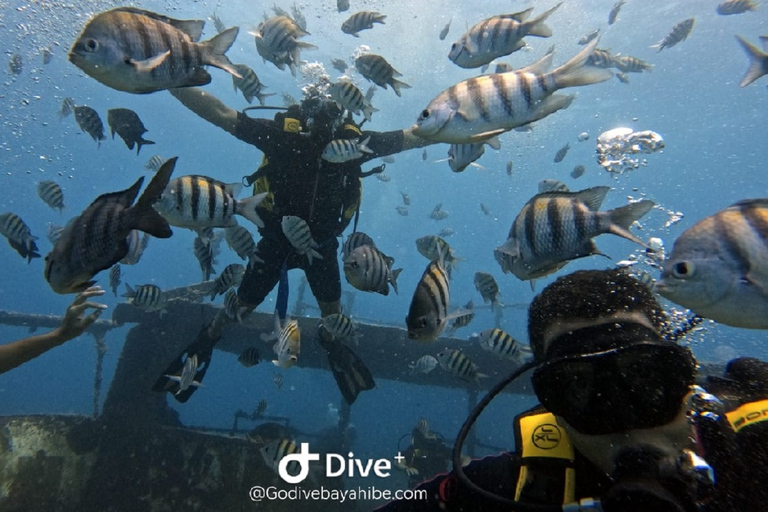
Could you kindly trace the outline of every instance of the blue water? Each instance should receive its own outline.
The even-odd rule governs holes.
[[[454,175],[444,161],[447,145],[429,146],[425,162],[420,149],[401,154],[387,167],[390,183],[366,178],[359,227],[405,270],[399,278],[400,295],[356,294],[354,316],[403,327],[412,292],[427,262],[415,251],[414,239],[450,227],[457,233],[447,239],[462,258],[451,285],[453,305],[482,301],[472,282],[475,271],[491,272],[499,283],[504,303],[527,305],[535,294],[527,283],[501,273],[491,250],[504,242],[512,220],[543,178],[557,178],[576,190],[598,185],[613,186],[603,208],[617,207],[642,194],[668,209],[685,213],[683,220],[665,230],[667,215],[656,209],[643,220],[642,238],[661,236],[670,250],[675,237],[698,220],[742,199],[768,195],[768,174],[765,169],[768,100],[767,77],[746,88],[737,87],[749,63],[733,36],[738,33],[753,42],[768,31],[766,9],[737,16],[717,16],[712,2],[627,2],[613,27],[605,22],[614,0],[568,1],[549,19],[555,35],[551,39],[527,38],[531,48],[501,59],[519,68],[539,58],[554,43],[558,65],[578,52],[577,39],[599,26],[604,32],[599,46],[653,62],[653,73],[631,74],[629,86],[615,80],[579,89],[573,106],[536,123],[532,132],[503,134],[499,152],[488,148],[478,163],[485,167]],[[0,36],[6,64],[16,52],[24,57],[24,70],[16,77],[5,68],[0,93],[0,210],[18,213],[30,226],[44,255],[51,247],[45,236],[49,223],[61,225],[82,211],[98,194],[124,189],[145,173],[143,167],[151,155],[180,156],[175,174],[205,174],[232,183],[256,169],[262,154],[190,113],[165,92],[139,96],[115,91],[86,76],[66,60],[66,52],[89,16],[123,3],[88,1],[71,3],[13,1],[0,8]],[[340,24],[353,11],[338,13],[332,0],[299,3],[308,21],[308,41],[320,47],[301,56],[324,64],[334,79],[339,75],[329,64],[332,57],[348,59],[361,43],[388,59],[411,87],[398,97],[390,90],[377,89],[372,103],[380,110],[365,128],[383,131],[406,128],[437,93],[477,71],[457,68],[445,55],[466,26],[492,15],[527,8],[535,2],[484,1],[477,2],[366,2],[363,8],[387,14],[386,24],[361,32],[359,40],[340,32]],[[263,395],[270,402],[270,413],[289,416],[296,427],[312,431],[327,426],[327,404],[340,402],[331,375],[298,367],[285,372],[284,388],[278,394],[271,382],[275,370],[265,366],[245,370],[230,354],[217,354],[202,391],[180,409],[182,419],[190,424],[229,427],[235,409],[251,410]],[[0,377],[0,415],[47,412],[90,414],[93,410],[93,376],[96,354],[91,336],[84,336]],[[467,411],[466,394],[426,387],[418,389],[380,380],[376,389],[360,396],[351,416],[358,432],[357,451],[373,453],[380,446],[392,447],[423,415],[448,439],[455,436]],[[145,2],[131,4],[175,17],[205,19],[215,11],[227,26],[239,23],[242,31],[227,56],[254,68],[269,92],[279,93],[267,103],[281,106],[280,92],[300,98],[301,79],[260,60],[249,32],[262,20],[262,9],[251,2]],[[0,308],[29,313],[62,314],[72,297],[54,294],[43,278],[42,258],[28,264],[4,243],[0,243]],[[170,240],[153,240],[138,266],[123,266],[123,282],[172,288],[198,282],[200,271],[192,252],[193,232],[177,229]],[[620,126],[653,130],[665,136],[666,150],[648,157],[648,165],[615,180],[595,163],[595,139],[600,132]],[[137,156],[118,138],[97,144],[71,118],[57,119],[64,96],[95,108],[106,122],[106,110],[120,106],[135,110],[149,130],[145,137],[156,142]],[[740,354],[766,358],[767,333],[708,324],[693,348],[703,360],[722,361]],[[495,445],[511,445],[511,417],[531,400],[505,398],[480,421],[479,437]],[[583,268],[604,268],[638,250],[634,243],[604,235],[596,243],[612,260],[595,256],[571,263],[562,272],[536,282],[539,291],[557,275]],[[213,82],[205,89],[236,109],[248,106],[225,72],[211,68]],[[658,54],[648,46],[662,39],[675,23],[695,15],[697,22],[688,40]],[[66,208],[62,214],[47,207],[36,195],[36,182],[53,179],[64,188]],[[128,330],[124,328],[108,333],[103,400]],[[525,341],[525,309],[508,308],[501,326]],[[483,310],[469,329],[477,331],[493,326],[492,314]],[[25,329],[1,327],[0,342],[26,336]],[[402,190],[412,197],[408,217],[397,214]],[[427,217],[438,202],[451,216],[439,223]],[[54,45],[54,61],[43,67],[40,47]],[[553,163],[554,153],[568,141],[572,148],[562,163]],[[587,173],[577,181],[568,175],[577,163],[587,166]],[[224,249],[218,268],[240,260]],[[444,42],[436,36],[450,19],[453,27]],[[273,310],[274,293],[258,309]],[[109,293],[103,301],[112,307],[119,301]],[[515,171],[510,178],[504,168],[512,159]],[[592,138],[578,143],[577,134],[586,131]],[[213,23],[207,23],[204,38],[213,36]],[[480,211],[480,201],[490,207],[491,217]],[[98,280],[106,289],[109,277],[102,272]],[[302,274],[290,275],[294,291]],[[355,74],[363,91],[369,83]],[[537,1],[535,15],[545,9]]]

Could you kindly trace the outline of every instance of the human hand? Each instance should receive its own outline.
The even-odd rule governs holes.
[[[411,467],[406,467],[405,471],[408,476],[412,476],[420,474],[419,473],[418,469]]]
[[[72,303],[67,309],[64,319],[61,325],[58,329],[58,334],[62,342],[76,337],[83,333],[85,329],[98,319],[102,312],[107,306],[99,303],[88,301],[89,298],[104,295],[105,290],[99,286],[94,286],[85,290],[77,295]],[[84,314],[88,308],[92,308],[96,310],[85,317]]]

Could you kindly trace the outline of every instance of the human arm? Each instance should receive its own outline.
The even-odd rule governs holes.
[[[227,106],[217,98],[204,90],[196,87],[171,88],[168,91],[186,107],[200,117],[209,122],[223,129],[231,134],[236,135],[238,112]]]
[[[37,357],[51,349],[65,342],[78,336],[99,317],[106,305],[88,301],[90,297],[100,296],[106,292],[100,287],[96,286],[89,288],[77,295],[74,301],[68,308],[64,318],[60,326],[46,333],[26,338],[0,346],[0,373],[4,373],[20,365]],[[84,314],[89,307],[96,310],[86,316]]]

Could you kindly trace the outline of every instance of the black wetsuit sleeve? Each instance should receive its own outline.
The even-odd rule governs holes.
[[[235,132],[235,136],[241,140],[256,147],[265,153],[272,153],[278,150],[278,145],[285,142],[284,131],[273,121],[268,119],[255,118],[251,118],[242,112],[238,112]]]
[[[356,161],[362,163],[377,158],[398,153],[403,150],[403,142],[404,138],[402,129],[397,131],[381,132],[365,131],[360,138],[361,142],[370,136],[367,146],[373,153],[367,153],[360,159]]]

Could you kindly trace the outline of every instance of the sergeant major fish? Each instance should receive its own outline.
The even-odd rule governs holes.
[[[482,348],[492,353],[501,358],[519,365],[523,364],[525,357],[525,351],[517,340],[514,339],[511,335],[500,329],[496,328],[492,328],[481,332],[477,337],[479,343]]]
[[[618,17],[621,8],[626,2],[626,0],[619,0],[612,8],[609,13],[608,20],[608,25],[611,25],[615,23]]]
[[[552,60],[551,52],[537,62],[525,68],[511,72],[478,76],[461,82],[440,93],[420,114],[413,128],[414,134],[431,141],[461,144],[483,141],[501,133],[543,118],[569,105],[574,97],[554,94],[559,89],[592,84],[611,79],[611,71],[586,66],[587,60],[594,50],[598,40],[596,39],[566,63],[550,72],[546,71]]]
[[[567,143],[567,144],[557,151],[557,152],[554,158],[554,162],[557,163],[561,162],[565,157],[570,147],[569,143]]]
[[[53,181],[45,180],[38,183],[37,189],[38,196],[50,207],[61,211],[64,207],[64,199],[61,187]]]
[[[497,15],[487,19],[473,26],[457,41],[453,44],[448,56],[451,61],[463,68],[475,68],[488,64],[496,58],[513,53],[526,45],[522,38],[529,35],[540,37],[551,37],[553,31],[543,22],[562,4],[558,4],[535,19],[527,20],[533,8],[518,13]]]
[[[245,227],[238,225],[225,228],[225,239],[229,247],[236,252],[239,257],[243,260],[248,259],[249,263],[249,267],[258,262],[264,262],[257,255],[257,250],[256,245],[250,232]]]
[[[427,235],[417,239],[415,243],[419,253],[431,261],[437,261],[441,257],[447,270],[449,273],[455,267],[458,262],[464,259],[457,256],[454,250],[444,239],[439,236],[433,235]]]
[[[296,250],[300,254],[306,255],[310,266],[314,258],[323,259],[322,255],[315,249],[320,246],[313,239],[308,224],[302,219],[296,216],[283,216],[281,223],[282,230],[287,239]]]
[[[655,205],[652,201],[644,200],[608,211],[598,211],[610,187],[594,187],[577,192],[547,192],[536,195],[524,206],[514,221],[506,242],[495,250],[494,254],[504,273],[512,272],[521,280],[535,279],[556,272],[571,260],[595,254],[601,254],[591,238],[604,233],[612,233],[644,246],[643,242],[629,232],[629,227]]]
[[[74,106],[73,109],[75,119],[78,125],[84,132],[88,133],[99,146],[101,141],[106,139],[104,132],[104,128],[103,123],[97,112],[93,108],[86,106]]]
[[[212,301],[217,295],[223,295],[232,288],[239,286],[242,281],[245,271],[245,266],[238,264],[229,264],[224,269],[217,279],[213,281],[211,296]]]
[[[475,287],[482,297],[485,303],[490,303],[493,309],[505,306],[499,301],[500,291],[497,282],[491,274],[479,271],[475,273],[474,282]]]
[[[292,74],[295,75],[296,66],[300,63],[300,53],[302,49],[317,49],[315,45],[297,40],[300,38],[310,34],[299,26],[290,16],[280,15],[266,20],[259,25],[254,33],[256,47],[259,54],[266,61],[271,62],[282,71],[287,63]]]
[[[266,86],[262,84],[254,71],[248,66],[244,64],[235,64],[234,67],[238,71],[240,78],[236,76],[232,76],[235,92],[239,89],[242,93],[246,101],[250,104],[255,96],[258,100],[260,105],[264,106],[266,97],[272,96],[276,93],[263,93],[262,91]]]
[[[768,38],[763,38],[764,52],[737,34],[736,38],[742,46],[750,59],[750,65],[744,77],[740,83],[740,87],[745,87],[768,73]]]
[[[674,302],[692,310],[696,314],[727,325],[755,329],[768,329],[768,241],[768,198],[744,200],[701,220],[681,234],[675,242],[671,253],[664,263],[660,279],[656,282],[654,291]]]
[[[437,366],[438,362],[436,358],[430,355],[425,355],[420,358],[414,362],[412,362],[408,365],[410,370],[410,376],[418,373],[427,374],[434,370]]]
[[[139,153],[142,145],[156,144],[152,141],[143,139],[143,134],[148,131],[144,126],[139,117],[134,111],[124,108],[116,108],[108,110],[107,115],[107,123],[110,128],[112,139],[116,133],[123,139],[128,149],[132,150],[135,144],[137,147],[137,156]]]
[[[134,289],[126,282],[126,292],[121,296],[129,299],[128,303],[132,304],[147,312],[160,311],[161,315],[166,312],[167,298],[163,291],[156,285],[151,284],[139,285]]]
[[[118,288],[121,283],[121,268],[119,263],[117,263],[110,269],[109,276],[109,284],[113,292],[113,295],[117,296],[117,292]]]
[[[340,313],[336,313],[322,317],[322,326],[336,339],[344,341],[351,340],[357,343],[360,336],[357,330],[355,323],[347,316]]]
[[[480,373],[478,367],[465,355],[458,349],[443,351],[437,355],[437,359],[441,367],[445,370],[463,380],[478,383],[480,378],[488,377],[487,375]]]
[[[138,263],[149,242],[150,236],[147,232],[142,234],[140,230],[136,229],[131,231],[126,238],[126,242],[128,245],[128,251],[124,257],[118,262],[128,265],[134,265]]]
[[[389,294],[389,284],[398,294],[397,278],[403,269],[391,269],[395,259],[385,255],[379,249],[367,245],[363,245],[353,249],[343,261],[343,268],[346,279],[355,288],[362,291],[371,291],[379,293],[385,296]]]
[[[664,49],[672,47],[678,43],[687,39],[695,23],[695,18],[690,18],[676,24],[667,36],[658,43],[649,47],[660,51]]]
[[[38,248],[35,242],[38,238],[32,235],[29,226],[17,215],[11,212],[7,212],[0,215],[0,233],[7,238],[10,245],[21,257],[27,259],[28,264],[32,259],[41,256],[37,253]]]
[[[159,238],[169,238],[172,234],[168,222],[153,210],[152,206],[157,200],[168,182],[176,164],[176,158],[172,158],[161,167],[137,202],[133,204],[144,179],[140,177],[131,188],[122,191],[104,194],[95,199],[80,215],[69,222],[51,251],[46,257],[45,278],[55,292],[63,294],[82,291],[96,283],[90,279],[102,270],[109,268],[122,259],[129,251],[127,238],[131,230],[138,229]]]
[[[384,20],[386,16],[374,11],[361,11],[354,14],[344,21],[341,27],[342,32],[358,37],[358,32],[367,29],[372,29],[374,23],[384,24]]]
[[[492,138],[478,143],[460,144],[451,144],[448,152],[449,158],[435,161],[440,162],[447,160],[452,171],[456,173],[462,172],[470,165],[483,170],[486,169],[481,165],[474,162],[484,154],[484,145],[487,144],[497,150],[501,148],[500,143],[497,137]]]
[[[755,11],[757,8],[757,4],[751,0],[727,0],[717,5],[716,11],[718,15],[731,15],[744,13],[750,11]]]
[[[449,320],[454,319],[457,314],[447,315],[450,298],[450,291],[448,277],[442,258],[429,263],[415,289],[406,319],[409,339],[425,342],[436,340],[445,329]]]
[[[374,153],[367,145],[370,139],[370,136],[361,142],[359,139],[335,139],[330,141],[325,147],[321,155],[322,159],[332,163],[342,163],[363,157],[365,153]]]
[[[212,77],[202,66],[209,65],[222,69],[235,76],[240,76],[225,54],[238,35],[238,27],[233,27],[207,41],[198,44],[205,22],[201,20],[178,20],[149,11],[130,7],[119,7],[96,15],[86,25],[69,52],[69,60],[87,74],[105,85],[117,90],[133,93],[149,93],[174,87],[197,86],[210,83]]]
[[[395,77],[403,76],[389,64],[384,57],[373,54],[366,54],[358,57],[355,61],[355,65],[361,75],[370,81],[387,90],[387,85],[391,86],[395,92],[397,96],[401,96],[401,88],[411,88],[409,84],[399,81]]]
[[[178,383],[179,388],[175,393],[176,396],[185,391],[190,387],[200,387],[203,385],[195,379],[197,372],[201,369],[202,365],[198,365],[198,360],[196,354],[186,356],[183,366],[179,375],[164,375],[170,380]]]
[[[340,80],[330,85],[328,92],[332,99],[344,108],[355,114],[363,114],[367,121],[371,121],[371,115],[378,110],[370,104],[361,91],[352,82],[345,80]]]
[[[374,241],[369,235],[359,231],[355,231],[349,235],[342,246],[342,261],[346,260],[350,253],[355,249],[363,245],[367,245],[373,248],[377,247]]]
[[[218,245],[217,241],[211,240],[207,240],[199,236],[196,236],[193,243],[193,248],[194,254],[199,263],[202,274],[202,281],[208,281],[212,274],[216,274],[216,271],[213,266],[217,264],[216,257],[218,254]]]

